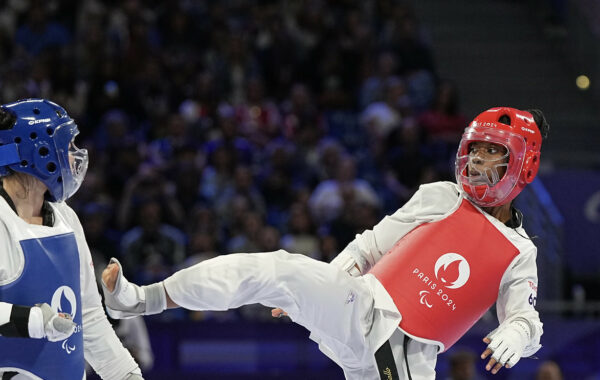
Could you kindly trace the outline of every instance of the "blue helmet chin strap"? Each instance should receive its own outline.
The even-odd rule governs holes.
[[[7,166],[13,164],[20,162],[20,157],[17,148],[17,144],[11,143],[13,144],[8,144],[0,146],[0,177],[5,176],[9,174],[9,170]]]

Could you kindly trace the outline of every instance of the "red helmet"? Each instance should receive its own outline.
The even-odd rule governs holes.
[[[457,153],[455,174],[457,182],[461,185],[470,200],[482,207],[498,206],[508,203],[518,195],[526,185],[532,182],[538,172],[542,137],[531,113],[508,107],[500,107],[490,109],[478,115],[464,131]],[[473,167],[468,167],[474,156],[470,152],[470,145],[477,141],[497,144],[506,148],[506,155],[492,163],[490,168],[485,169],[485,173],[477,170],[473,174]],[[503,175],[499,175],[498,167],[507,167]]]

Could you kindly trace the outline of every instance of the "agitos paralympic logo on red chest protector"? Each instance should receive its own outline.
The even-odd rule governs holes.
[[[381,283],[390,295],[402,316],[400,328],[409,335],[439,344],[444,351],[454,344],[486,311],[496,300],[502,276],[509,264],[519,253],[518,249],[479,211],[470,202],[463,200],[459,208],[446,218],[435,222],[423,224],[402,238],[370,271]]]

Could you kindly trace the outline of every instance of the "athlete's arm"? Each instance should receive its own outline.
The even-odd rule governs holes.
[[[62,313],[57,313],[47,304],[38,304],[32,307],[26,306],[16,305],[4,302],[0,302],[0,335],[7,337],[33,338],[40,339],[45,338],[53,342],[68,338],[73,332],[75,328],[75,323],[71,320],[70,315]]]
[[[162,281],[151,285],[141,286],[131,283],[124,277],[121,265],[117,259],[111,258],[110,262],[107,267],[103,270],[102,277],[102,287],[105,298],[105,302],[109,315],[115,319],[127,319],[142,315],[148,315],[157,314],[168,308],[180,307],[168,296]]]
[[[536,353],[541,346],[540,339],[543,332],[542,325],[535,307],[537,296],[537,270],[535,262],[535,248],[519,255],[503,277],[496,306],[500,326],[483,339],[488,345],[482,356],[483,360],[492,355],[485,368],[495,373],[503,366],[510,368],[517,364],[521,357],[528,357]]]
[[[364,274],[390,250],[398,240],[423,223],[430,222],[443,216],[457,204],[458,196],[456,185],[449,182],[439,182],[421,186],[409,201],[392,215],[384,217],[372,230],[366,230],[362,233],[357,235],[331,263],[354,276],[358,276]]]
[[[539,315],[536,309],[537,291],[538,280],[537,276],[536,255],[536,250],[534,250],[520,255],[516,258],[515,263],[502,279],[499,295],[496,305],[498,318],[501,326],[509,324],[516,319],[525,320],[528,324],[530,329],[529,340],[523,354],[524,357],[530,356],[536,353],[541,346],[539,343],[543,330]]]
[[[67,205],[61,205],[60,210],[64,214],[75,232],[80,258],[82,314],[82,325],[84,344],[84,355],[86,360],[103,379],[125,379],[131,376],[142,376],[139,367],[127,349],[124,348],[107,318],[102,305],[93,268],[93,264],[88,246],[85,239],[82,227],[75,213]]]

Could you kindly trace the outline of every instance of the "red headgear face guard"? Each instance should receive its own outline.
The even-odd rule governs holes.
[[[509,202],[517,196],[527,184],[533,181],[539,168],[539,162],[541,143],[541,135],[532,115],[528,112],[506,107],[489,109],[478,115],[466,129],[462,137],[457,154],[455,171],[456,179],[471,201],[482,207],[500,206]],[[483,161],[485,165],[474,165],[474,155],[470,151],[470,146],[476,142],[484,142],[499,145],[506,149],[506,154],[501,157],[495,157],[493,161],[480,156],[477,157],[478,162]],[[510,125],[499,121],[504,116],[508,117]]]

